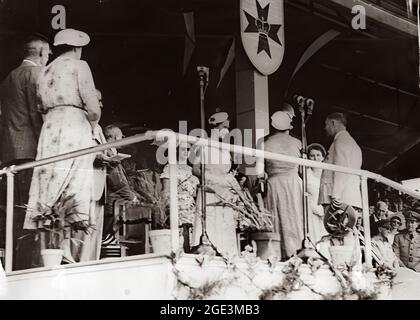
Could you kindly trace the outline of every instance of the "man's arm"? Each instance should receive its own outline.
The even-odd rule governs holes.
[[[393,252],[394,250],[395,255],[398,260],[400,266],[405,266],[405,265],[402,261],[400,257],[400,245],[401,247],[400,241],[400,237],[396,236],[395,235],[394,241],[392,246]]]
[[[132,201],[137,198],[136,193],[132,191],[129,184],[126,176],[124,172],[121,163],[112,169],[108,176],[108,180],[110,189],[110,191],[116,194],[121,198],[128,201]]]
[[[337,140],[334,147],[334,155],[333,153],[334,164],[339,166],[348,167],[349,160],[352,155],[350,149],[343,141]],[[345,186],[348,179],[348,174],[340,172],[335,171],[333,174],[333,188],[331,196],[332,198],[341,199],[342,197]]]
[[[43,123],[43,119],[39,111],[38,106],[41,102],[40,103],[40,98],[38,94],[38,87],[37,89],[38,78],[42,69],[41,67],[32,67],[29,80],[26,86],[26,92],[25,90],[26,98],[26,104],[28,108],[28,113],[34,133],[36,134],[36,138],[38,139]]]

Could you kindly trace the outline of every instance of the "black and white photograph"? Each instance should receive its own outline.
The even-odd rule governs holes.
[[[163,316],[248,315],[263,316],[265,300],[420,300],[420,78],[420,0],[0,0],[0,300],[146,300],[163,301],[154,313]],[[207,304],[187,304],[193,300],[219,301]]]

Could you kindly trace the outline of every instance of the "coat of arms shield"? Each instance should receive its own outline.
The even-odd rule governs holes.
[[[285,48],[284,43],[284,5],[283,0],[240,0],[240,11],[241,37],[244,48],[247,55],[256,69],[264,75],[269,75],[275,72],[282,62]]]

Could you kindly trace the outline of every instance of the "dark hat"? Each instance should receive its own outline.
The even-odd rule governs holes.
[[[324,226],[328,233],[333,234],[339,233],[343,233],[351,229],[355,226],[358,214],[356,212],[353,207],[347,204],[343,203],[339,203],[335,201],[332,203],[324,216]]]
[[[377,223],[377,227],[380,228],[390,228],[391,226],[390,220],[386,219],[382,219],[384,220],[379,220]]]
[[[412,211],[408,211],[405,218],[406,218],[406,221],[414,221],[412,220],[419,222],[420,222],[420,214],[416,213],[418,212]]]
[[[402,222],[402,220],[400,216],[395,215],[393,216],[389,219],[390,221],[395,220],[400,220],[398,221]]]

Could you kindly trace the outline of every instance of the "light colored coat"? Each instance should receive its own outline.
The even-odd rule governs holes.
[[[321,178],[319,200],[319,204],[327,204],[331,203],[331,197],[336,198],[340,198],[342,202],[355,207],[361,208],[362,206],[360,180],[359,176],[353,175],[327,170],[323,170]],[[324,162],[327,163],[355,169],[360,169],[362,164],[362,153],[360,148],[354,139],[350,135],[348,131],[344,130],[337,133],[328,151],[328,155]]]

